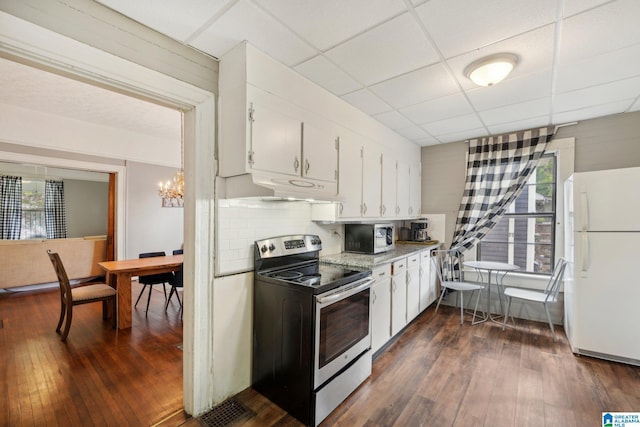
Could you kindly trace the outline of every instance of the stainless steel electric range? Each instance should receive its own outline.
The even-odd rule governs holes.
[[[317,235],[290,235],[255,241],[255,255],[252,384],[256,390],[307,425],[316,426],[371,374],[370,321],[371,285],[373,281],[370,270],[349,268],[319,263],[319,256],[323,244]]]

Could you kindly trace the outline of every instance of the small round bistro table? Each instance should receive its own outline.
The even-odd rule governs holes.
[[[482,281],[484,279],[483,271],[487,273],[487,279],[486,283],[487,287],[487,309],[485,321],[488,320],[498,322],[498,319],[504,315],[504,310],[502,306],[502,294],[501,296],[502,281],[508,272],[518,270],[520,267],[516,265],[507,263],[488,261],[467,261],[462,264],[466,267],[474,268],[478,273]],[[491,299],[491,293],[492,275],[495,275],[495,282],[498,287],[498,296],[502,312],[502,316],[493,317],[490,309]]]

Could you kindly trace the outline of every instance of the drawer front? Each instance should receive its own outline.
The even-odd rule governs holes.
[[[372,269],[372,277],[378,281],[386,278],[391,276],[391,264],[384,264],[386,265],[377,266],[373,268]]]
[[[403,259],[396,261],[392,263],[392,275],[397,276],[395,275],[403,274],[406,272],[407,266],[407,260],[408,259],[404,258]]]

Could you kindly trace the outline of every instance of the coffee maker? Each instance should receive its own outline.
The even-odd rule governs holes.
[[[412,241],[426,241],[431,240],[427,233],[427,226],[428,224],[426,219],[422,219],[424,220],[419,220],[411,223],[411,227],[410,236]]]

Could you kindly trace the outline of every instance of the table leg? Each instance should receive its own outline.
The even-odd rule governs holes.
[[[118,311],[118,329],[123,329],[130,328],[132,324],[131,285],[131,273],[121,273],[117,275],[118,305],[117,309]]]

